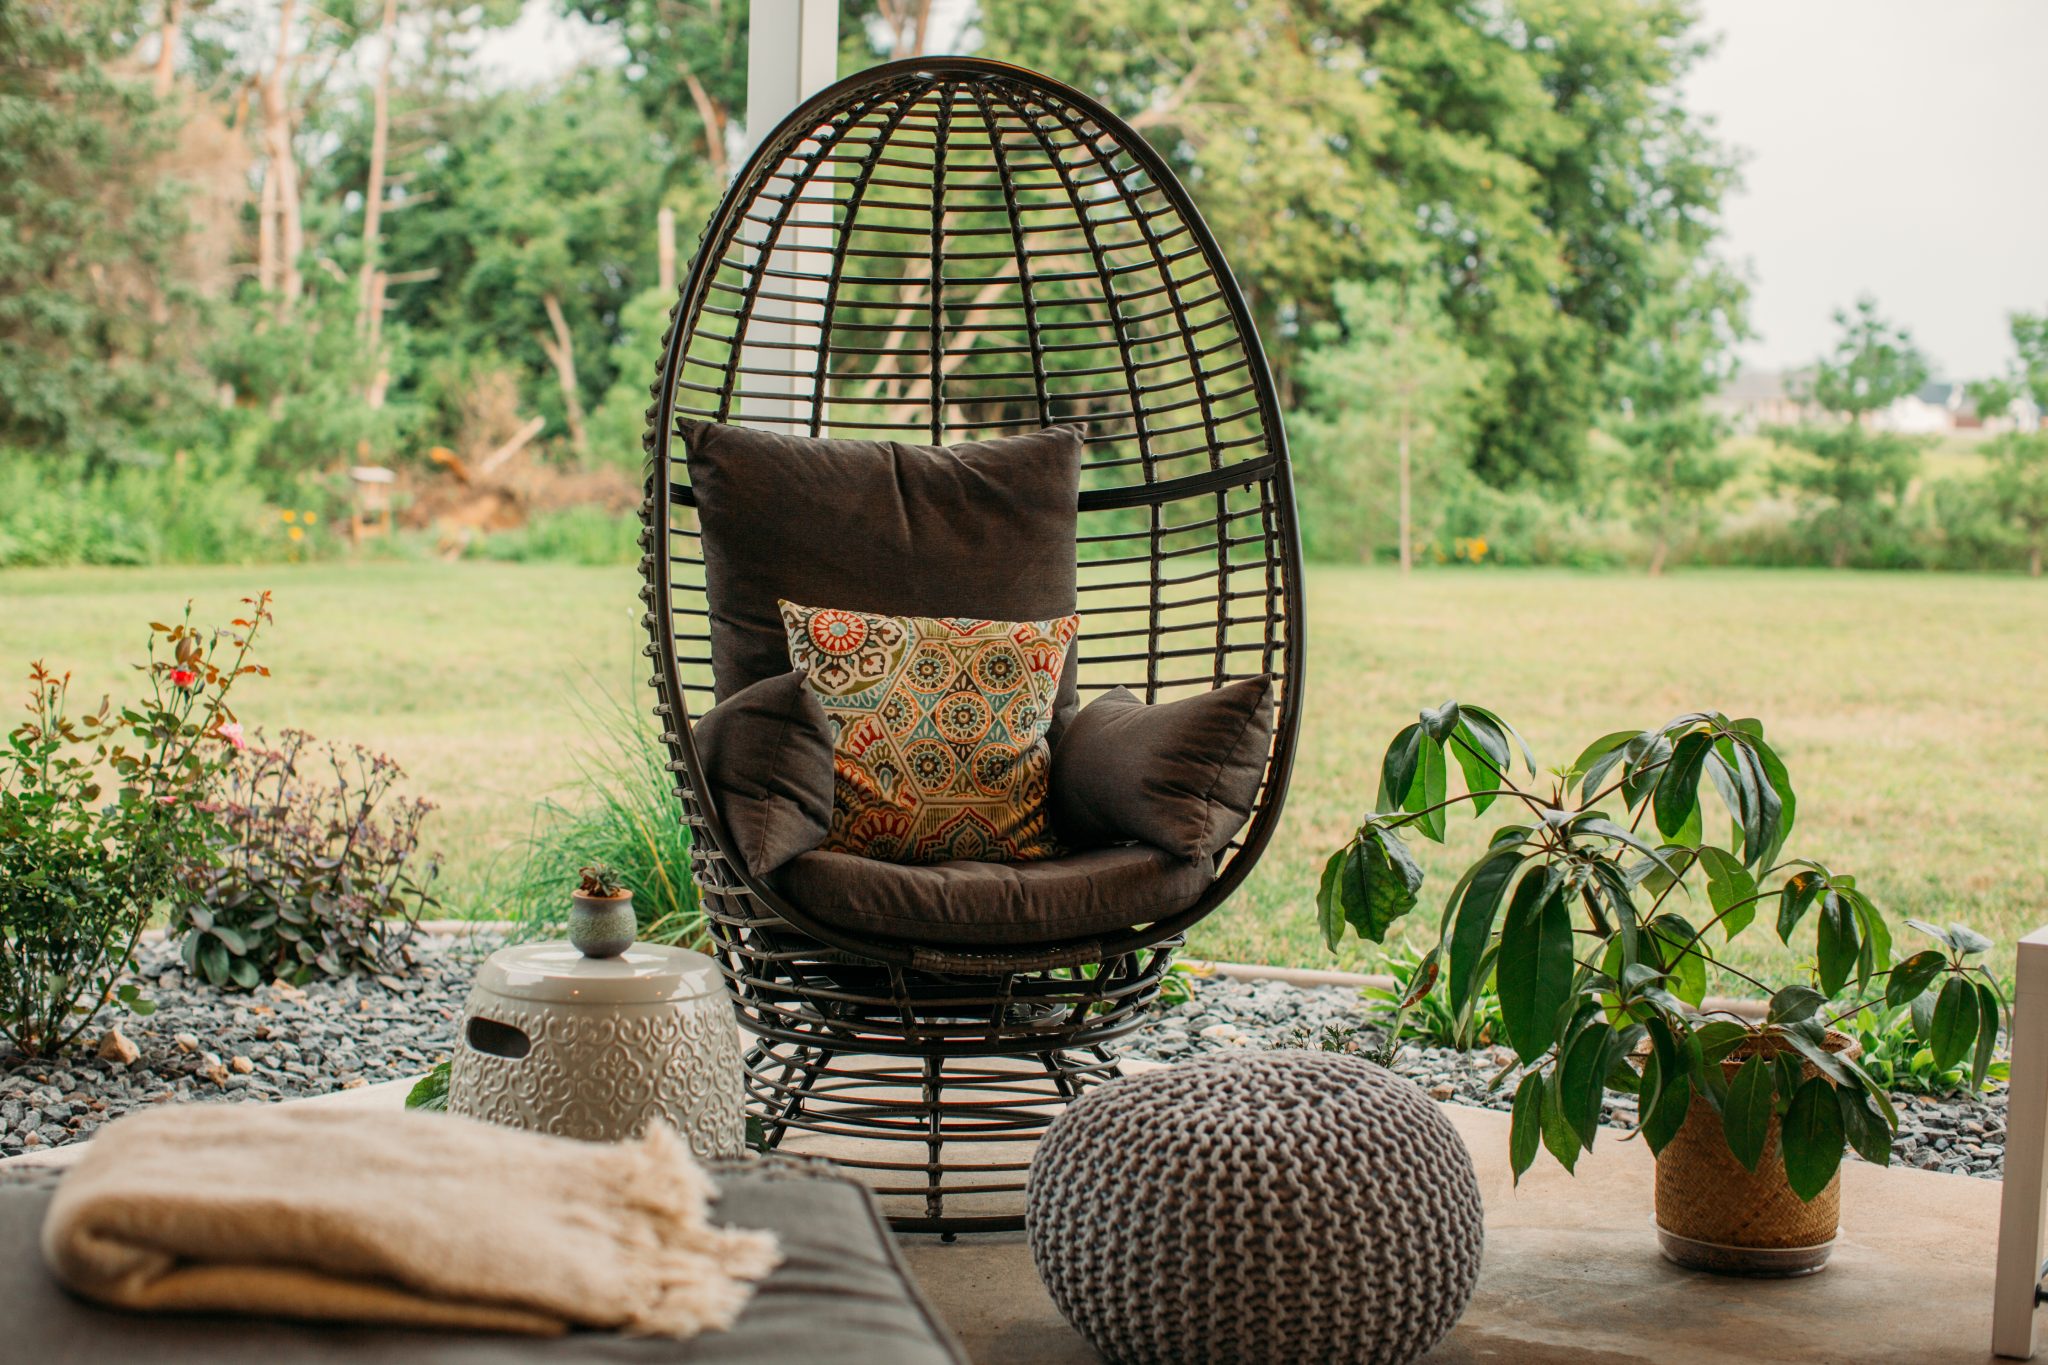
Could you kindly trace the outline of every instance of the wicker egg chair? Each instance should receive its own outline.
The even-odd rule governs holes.
[[[747,1059],[750,1112],[772,1145],[795,1131],[866,1140],[874,1159],[849,1159],[885,1200],[899,1229],[948,1233],[1019,1228],[1028,1146],[1081,1088],[1118,1074],[1114,1041],[1142,1023],[1187,929],[1231,896],[1273,836],[1290,772],[1302,700],[1300,555],[1286,445],[1270,375],[1247,307],[1212,236],[1164,161],[1129,125],[1082,92],[997,61],[950,57],[889,63],[840,82],[804,104],[763,141],[710,220],[679,294],[652,395],[643,569],[657,714],[687,820],[712,944],[753,1045]],[[696,418],[786,431],[946,444],[1080,421],[1089,431],[1079,505],[1082,696],[1120,684],[1152,703],[1267,673],[1275,682],[1274,734],[1257,805],[1198,902],[1160,922],[1088,940],[989,951],[855,937],[819,920],[747,870],[707,789],[691,722],[713,703],[702,551],[677,423]]]

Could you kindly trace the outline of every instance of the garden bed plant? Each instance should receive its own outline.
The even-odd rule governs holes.
[[[1965,1063],[1978,1087],[1991,1072],[2003,1003],[1997,984],[1975,959],[1986,945],[1969,932],[1925,927],[1940,944],[1895,960],[1891,927],[1854,875],[1783,853],[1794,828],[1798,798],[1760,722],[1695,711],[1654,729],[1617,731],[1591,743],[1570,766],[1537,782],[1535,760],[1514,730],[1490,710],[1447,702],[1401,730],[1387,749],[1374,808],[1324,866],[1317,903],[1325,939],[1334,948],[1347,928],[1375,942],[1416,906],[1424,876],[1404,841],[1410,832],[1443,842],[1448,808],[1463,803],[1479,814],[1501,800],[1519,807],[1445,897],[1437,943],[1415,967],[1403,1004],[1414,1006],[1443,978],[1451,1025],[1469,1017],[1489,977],[1497,987],[1502,1038],[1516,1056],[1500,1078],[1517,1071],[1509,1154],[1517,1180],[1545,1149],[1569,1169],[1596,1138],[1604,1095],[1613,1089],[1637,1095],[1642,1138],[1661,1154],[1705,1102],[1732,1157],[1753,1174],[1769,1159],[1801,1202],[1830,1190],[1847,1148],[1884,1165],[1899,1121],[1883,1084],[1855,1054],[1853,1022],[1877,1009],[1916,1011],[1931,1059],[1941,1069]],[[1773,985],[1723,960],[1715,949],[1761,922],[1810,957],[1794,979]],[[1705,1009],[1706,986],[1715,970],[1767,1001],[1762,1019]],[[1530,781],[1516,780],[1512,744]],[[1701,794],[1710,787],[1720,810],[1712,815]],[[1453,764],[1466,789],[1450,793]]]
[[[109,699],[87,712],[73,704],[70,678],[37,661],[30,669],[28,715],[0,749],[0,1035],[29,1057],[57,1053],[79,1037],[111,1001],[144,1012],[150,1007],[125,975],[150,919],[190,897],[189,870],[209,863],[221,826],[210,796],[241,732],[229,698],[243,680],[268,673],[251,655],[259,633],[271,621],[269,593],[243,600],[243,614],[219,631],[194,626],[189,606],[177,624],[153,623],[137,695],[117,709]]]

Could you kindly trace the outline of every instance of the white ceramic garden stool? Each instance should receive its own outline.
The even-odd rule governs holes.
[[[700,1159],[729,1158],[743,1153],[745,1132],[741,1068],[733,1010],[715,963],[700,952],[639,943],[615,958],[588,958],[567,942],[553,941],[500,948],[481,967],[465,1007],[450,1073],[448,1111],[506,1125],[585,1140],[614,1141],[637,1135],[655,1118],[664,1119],[688,1140]]]

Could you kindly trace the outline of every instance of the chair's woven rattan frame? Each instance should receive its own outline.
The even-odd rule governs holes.
[[[1022,1213],[947,1214],[948,1195],[1022,1191],[1024,1160],[975,1154],[991,1143],[1034,1139],[1079,1089],[1116,1073],[1114,1041],[1138,1025],[1187,929],[1231,895],[1274,835],[1302,709],[1300,554],[1285,441],[1273,386],[1248,309],[1211,235],[1165,162],[1122,120],[1082,93],[1020,68],[973,58],[935,58],[879,66],[822,91],[771,133],[738,176],[706,229],[671,316],[644,441],[650,460],[643,566],[657,715],[694,842],[693,869],[741,1023],[758,1039],[748,1058],[750,1105],[772,1144],[792,1130],[918,1144],[924,1150],[862,1162],[879,1192],[922,1196],[922,1215],[897,1217],[900,1229],[947,1232],[1019,1227]],[[675,423],[693,417],[825,434],[944,443],[1081,420],[1090,434],[1081,498],[1081,686],[1086,693],[1122,683],[1150,702],[1264,673],[1276,680],[1275,733],[1256,809],[1197,903],[1159,923],[1087,940],[981,952],[860,938],[816,919],[745,868],[703,783],[690,718],[712,702],[701,549]],[[763,420],[759,403],[798,400]]]

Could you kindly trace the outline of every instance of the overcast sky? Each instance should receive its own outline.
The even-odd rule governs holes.
[[[1825,349],[1832,336],[1831,311],[1870,291],[1890,317],[1910,327],[1945,378],[1976,378],[2001,370],[2010,356],[2005,314],[2048,305],[2048,2],[2016,0],[1703,0],[1705,27],[1723,40],[1689,83],[1690,103],[1715,117],[1723,138],[1746,151],[1745,189],[1728,203],[1728,253],[1754,272],[1752,365],[1801,364]]]
[[[1689,102],[1715,118],[1722,138],[1745,151],[1744,188],[1727,204],[1728,254],[1752,271],[1754,340],[1744,357],[1755,368],[1801,364],[1827,349],[1833,333],[1831,313],[1869,291],[1891,318],[1910,327],[1945,378],[1976,378],[2000,371],[2010,355],[2004,316],[2014,308],[2048,309],[2048,0],[1701,0],[1706,30],[1722,40],[1687,85]],[[553,4],[533,3],[521,23],[490,40],[481,54],[494,81],[515,82],[545,77],[583,58],[603,58],[610,47],[586,26],[555,18]]]

